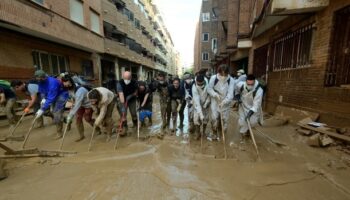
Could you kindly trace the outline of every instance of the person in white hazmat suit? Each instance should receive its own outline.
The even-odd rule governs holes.
[[[207,124],[209,120],[209,114],[210,97],[207,91],[208,85],[204,76],[205,75],[198,75],[196,78],[195,82],[192,87],[193,103],[194,110],[193,113],[193,120],[195,128],[195,139],[197,140],[200,138],[201,134],[200,129],[202,125],[203,129],[202,130],[204,135]]]
[[[227,65],[222,64],[218,68],[218,73],[210,78],[209,83],[207,90],[211,98],[210,111],[211,109],[211,121],[212,129],[213,133],[208,136],[208,139],[211,140],[218,139],[217,134],[220,127],[226,134],[227,127],[227,122],[229,117],[230,109],[234,94],[234,80],[229,75],[229,71]],[[223,126],[221,128],[221,120],[222,120]],[[219,118],[222,116],[223,119]]]
[[[262,102],[263,94],[263,90],[259,83],[256,79],[254,75],[248,75],[246,82],[241,82],[236,85],[236,89],[237,94],[235,98],[239,103],[239,111],[238,109],[239,117],[239,125],[240,127],[239,132],[241,133],[242,139],[244,136],[248,136],[249,127],[248,126],[247,120],[249,120],[251,127],[255,126],[259,123],[263,124]]]

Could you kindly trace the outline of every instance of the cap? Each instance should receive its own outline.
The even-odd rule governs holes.
[[[37,70],[36,72],[35,70],[34,76],[37,77],[45,77],[48,75],[44,72],[46,71],[41,70]]]
[[[241,69],[236,72],[239,73],[244,74],[245,73],[244,69]]]

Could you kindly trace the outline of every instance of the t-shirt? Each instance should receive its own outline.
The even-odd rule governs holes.
[[[38,84],[34,84],[30,83],[27,85],[27,90],[30,96],[32,96],[38,94],[39,90],[39,88]]]

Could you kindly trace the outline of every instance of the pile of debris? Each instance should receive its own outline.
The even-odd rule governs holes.
[[[347,128],[342,128],[329,126],[326,124],[313,121],[311,118],[305,118],[296,124],[300,127],[296,130],[301,134],[309,137],[308,142],[307,140],[308,145],[315,147],[324,147],[337,144],[344,144],[349,143],[350,145],[350,133]]]

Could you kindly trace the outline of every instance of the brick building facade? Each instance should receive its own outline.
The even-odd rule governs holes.
[[[350,122],[350,92],[349,88],[350,80],[350,58],[349,54],[350,42],[350,2],[346,0],[335,0],[328,3],[325,1],[315,1],[313,5],[300,5],[296,8],[292,8],[286,7],[283,15],[275,12],[279,11],[273,7],[278,3],[272,1],[263,8],[257,9],[263,17],[254,25],[256,28],[252,30],[252,41],[253,45],[250,50],[249,63],[249,71],[259,76],[265,74],[267,75],[268,90],[267,95],[267,111],[274,111],[277,105],[283,105],[321,113],[321,120],[326,121],[332,119],[340,123],[342,120],[347,126]],[[270,18],[266,16],[273,14]]]
[[[142,0],[129,1],[113,0],[64,0],[60,1],[52,0],[2,0],[0,6],[0,79],[27,79],[31,77],[35,69],[43,69],[53,75],[68,71],[76,72],[92,80],[97,84],[101,84],[106,77],[108,72],[115,72],[120,78],[120,73],[124,70],[131,70],[135,75],[144,80],[151,77],[156,71],[163,71],[169,74],[176,74],[176,54],[169,34],[164,25],[158,22],[159,26],[154,28],[155,21],[162,18],[154,12],[156,6]],[[123,41],[113,40],[114,35],[124,35]],[[109,24],[112,24],[112,35],[106,34]],[[116,3],[123,4],[123,8],[118,10]],[[159,33],[159,43],[153,42]],[[157,55],[156,51],[160,51],[163,55]],[[162,47],[158,44],[162,42]]]

